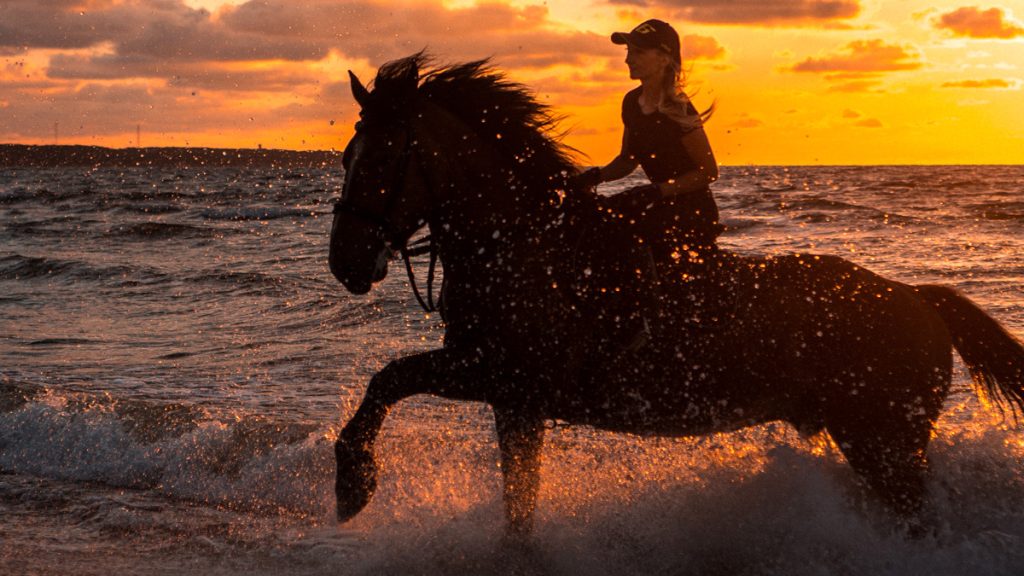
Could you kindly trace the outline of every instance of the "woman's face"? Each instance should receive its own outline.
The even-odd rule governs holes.
[[[627,45],[627,55],[625,61],[629,69],[630,78],[642,81],[660,76],[669,64],[669,56],[662,51],[657,49],[650,49],[642,48],[631,45]]]

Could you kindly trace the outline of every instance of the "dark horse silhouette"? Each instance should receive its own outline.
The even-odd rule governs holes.
[[[562,195],[574,197],[572,153],[552,136],[554,121],[546,108],[483,61],[423,70],[427,61],[421,53],[380,67],[371,92],[351,74],[352,91],[362,115],[344,155],[345,187],[333,220],[329,259],[331,272],[353,293],[365,293],[386,275],[389,256],[426,223],[443,264],[442,311],[446,330],[443,348],[394,360],[371,379],[362,404],[337,438],[337,514],[344,521],[363,509],[377,486],[373,444],[391,406],[415,393],[486,403],[493,407],[504,482],[504,502],[512,531],[529,532],[539,481],[541,448],[546,422],[553,420],[642,435],[684,436],[726,431],[771,421],[787,421],[804,433],[828,432],[857,473],[891,511],[909,520],[921,507],[927,466],[926,447],[950,385],[953,345],[962,356],[980,390],[1016,415],[1024,406],[1024,347],[988,315],[948,286],[913,286],[886,279],[836,256],[747,257],[681,245],[679,267],[652,286],[626,219],[585,205],[569,209]],[[645,308],[652,290],[661,296],[660,314]]]

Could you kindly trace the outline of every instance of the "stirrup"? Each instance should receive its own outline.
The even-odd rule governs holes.
[[[648,320],[644,316],[643,321],[643,326],[634,336],[629,344],[624,349],[625,352],[635,352],[648,344],[652,338],[652,334]]]

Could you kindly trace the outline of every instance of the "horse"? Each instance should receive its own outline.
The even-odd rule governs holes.
[[[547,423],[556,422],[645,436],[694,436],[782,420],[805,434],[828,434],[867,488],[894,517],[913,523],[924,503],[929,438],[950,388],[954,347],[970,370],[977,390],[1016,417],[1024,408],[1024,346],[983,310],[949,286],[900,284],[835,256],[802,254],[768,257],[733,254],[717,247],[680,246],[680,265],[651,282],[640,263],[645,253],[622,216],[568,201],[583,196],[574,180],[576,152],[562,144],[553,112],[485,60],[437,67],[422,52],[382,65],[369,89],[349,71],[353,96],[361,115],[343,155],[344,187],[334,210],[329,253],[330,272],[353,294],[364,294],[387,275],[390,257],[425,225],[444,271],[439,303],[446,330],[441,348],[396,359],[374,375],[356,412],[340,431],[335,444],[338,521],[351,519],[368,504],[377,484],[373,445],[391,406],[417,393],[489,404],[493,410],[503,478],[503,501],[509,533],[524,535],[531,531],[541,469],[540,455]]]

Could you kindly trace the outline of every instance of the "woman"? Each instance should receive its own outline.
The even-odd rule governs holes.
[[[625,95],[622,107],[624,130],[621,151],[607,166],[588,170],[577,177],[580,188],[591,190],[599,183],[625,178],[640,165],[652,183],[601,200],[601,206],[638,224],[637,235],[650,244],[656,261],[662,265],[679,260],[681,254],[696,255],[711,247],[722,228],[718,221],[718,210],[709,185],[718,178],[718,167],[702,124],[711,111],[699,114],[682,90],[680,42],[677,32],[667,23],[653,19],[641,24],[628,33],[616,32],[610,37],[613,43],[626,46],[630,78],[641,81],[640,86]]]

